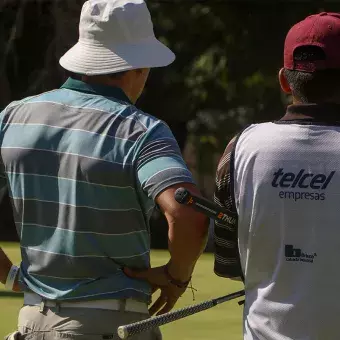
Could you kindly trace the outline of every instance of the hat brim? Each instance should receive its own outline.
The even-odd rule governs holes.
[[[81,40],[76,44],[61,57],[59,62],[62,67],[67,70],[74,73],[86,75],[96,75],[111,74],[139,68],[149,68],[164,67],[172,63],[175,59],[174,53],[167,47],[155,38],[151,38],[136,44],[119,44],[110,47],[102,45],[90,43]]]

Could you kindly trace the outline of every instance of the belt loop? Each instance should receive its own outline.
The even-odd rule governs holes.
[[[56,301],[56,305],[55,306],[56,310],[56,314],[59,314],[60,312],[60,302],[58,301]]]
[[[126,299],[121,299],[123,300],[119,300],[119,310],[120,312],[124,312],[126,309]]]
[[[40,307],[39,311],[40,313],[44,313],[45,305],[45,300],[43,297],[40,304]]]

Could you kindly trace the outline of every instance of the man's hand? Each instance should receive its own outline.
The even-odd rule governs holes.
[[[149,282],[152,288],[152,293],[153,293],[160,289],[161,293],[159,297],[153,304],[149,309],[150,315],[154,315],[157,311],[157,315],[163,314],[169,312],[173,308],[177,301],[185,291],[187,287],[187,285],[181,288],[174,284],[169,281],[169,277],[166,273],[167,266],[159,266],[161,267],[150,268],[146,270],[140,271],[123,268],[126,275],[132,278],[145,280]]]

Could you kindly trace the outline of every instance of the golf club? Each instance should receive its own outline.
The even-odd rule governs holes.
[[[209,300],[190,306],[170,312],[141,321],[126,325],[120,326],[118,329],[118,334],[121,339],[127,339],[132,336],[148,330],[180,319],[200,312],[211,308],[217,305],[225,302],[245,295],[245,290],[241,290],[230,294]]]
[[[141,321],[126,325],[123,325],[118,328],[118,334],[121,339],[127,339],[132,336],[148,330],[180,319],[197,313],[211,308],[222,303],[245,295],[244,289],[230,294],[209,300],[177,310],[173,311]],[[226,210],[203,198],[201,198],[191,194],[186,188],[178,188],[175,193],[175,198],[178,203],[192,206],[195,210],[199,211],[216,220],[229,223],[231,218],[235,218],[235,214]]]

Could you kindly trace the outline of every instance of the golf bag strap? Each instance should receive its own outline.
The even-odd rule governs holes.
[[[235,277],[240,277],[244,284],[244,276],[241,265],[238,244],[235,248],[235,243],[238,239],[237,234],[238,215],[236,207],[235,192],[234,184],[235,180],[235,159],[236,149],[239,139],[243,132],[248,126],[247,126],[237,134],[228,145],[220,161],[221,167],[219,165],[216,181],[216,190],[215,203],[225,207],[229,211],[231,223],[224,223],[216,222],[215,225],[214,239],[215,243],[215,260],[214,271],[219,276],[230,278]],[[230,247],[232,243],[234,246]]]
[[[236,205],[235,194],[235,190],[234,186],[235,182],[235,176],[234,178],[235,172],[235,159],[236,147],[240,137],[241,136],[243,132],[248,126],[247,126],[238,133],[233,144],[233,147],[230,158],[230,184],[231,200],[232,210],[236,212],[237,210]],[[245,280],[242,268],[241,268],[239,251],[238,254],[238,262],[240,267],[240,271],[241,277],[243,284]],[[244,300],[242,300],[240,304],[240,305],[244,303]]]

